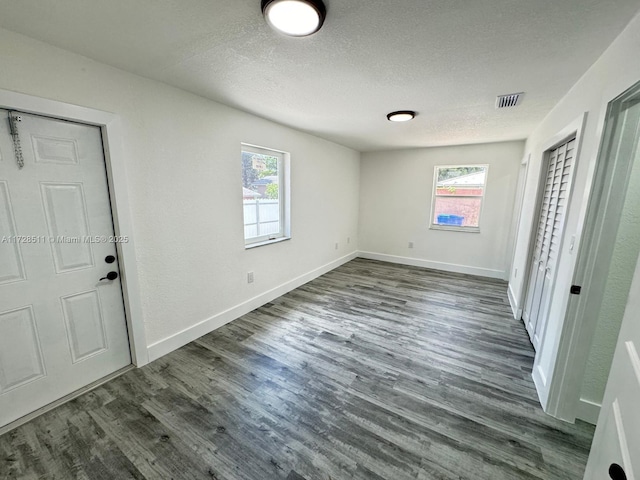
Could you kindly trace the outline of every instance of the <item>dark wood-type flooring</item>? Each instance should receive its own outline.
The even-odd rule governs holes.
[[[531,378],[533,352],[522,324],[510,316],[505,282],[357,259],[145,367],[134,370],[0,437],[0,479],[18,478],[49,479],[309,479],[419,479],[543,479],[558,480],[581,479],[594,428],[582,422],[571,426],[542,413]]]

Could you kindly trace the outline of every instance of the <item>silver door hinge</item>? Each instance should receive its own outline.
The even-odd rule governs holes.
[[[22,121],[22,117],[15,112],[10,111],[8,117],[9,124],[9,128],[13,143],[14,148],[14,152],[19,169],[22,169],[24,166],[24,160],[21,147],[19,133],[17,124]]]

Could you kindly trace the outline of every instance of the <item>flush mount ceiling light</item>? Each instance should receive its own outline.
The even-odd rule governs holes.
[[[408,111],[398,111],[387,114],[387,119],[392,122],[406,122],[411,120],[415,118],[416,112],[406,110]]]
[[[267,22],[275,29],[287,35],[299,37],[311,35],[319,30],[323,24],[326,14],[326,8],[322,0],[262,0],[261,5],[263,14]]]

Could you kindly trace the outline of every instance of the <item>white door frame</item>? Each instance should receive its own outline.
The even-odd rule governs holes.
[[[612,133],[604,130],[610,104],[633,87],[634,84],[609,89],[603,96],[602,103],[595,136],[599,143],[590,164],[578,225],[576,231],[582,237],[578,248],[572,284],[583,286],[581,296],[570,295],[568,302],[554,368],[550,383],[546,412],[556,417],[571,422],[575,421],[579,405],[586,364],[597,325],[600,304],[602,300],[602,289],[606,279],[600,279],[595,272],[595,253],[602,243],[616,241],[599,230],[584,231],[587,227],[598,228],[588,223],[596,220],[588,216],[591,204],[598,198],[591,199],[597,181],[600,175],[606,174],[602,160],[609,154],[603,150]]]
[[[522,208],[524,201],[524,196],[526,188],[526,183],[528,176],[531,157],[531,153],[527,152],[521,161],[521,169],[524,168],[524,174],[519,180],[517,188],[516,199],[516,208],[514,211],[514,217],[515,221],[512,222],[512,229],[511,236],[512,240],[511,247],[512,249],[509,267],[506,271],[508,277],[510,272],[513,268],[516,258],[516,247],[518,240],[518,228],[520,224],[522,215]],[[508,284],[508,299],[516,320],[521,320],[523,315],[523,306],[521,302],[516,297],[513,292],[511,284]],[[520,305],[522,308],[518,308]]]
[[[122,130],[120,118],[115,114],[43,98],[0,89],[0,108],[47,116],[101,127],[104,152],[115,235],[128,237],[129,242],[116,244],[119,261],[124,304],[132,361],[135,366],[140,367],[149,363],[149,359],[140,296],[134,238],[128,194],[125,156],[122,144]]]

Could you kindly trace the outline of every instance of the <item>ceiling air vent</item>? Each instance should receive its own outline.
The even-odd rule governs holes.
[[[523,95],[522,91],[521,93],[517,93],[498,96],[496,100],[496,108],[500,109],[501,108],[515,107],[519,104],[520,100]]]

